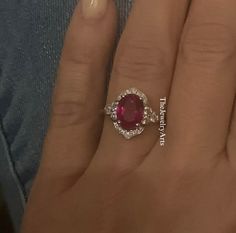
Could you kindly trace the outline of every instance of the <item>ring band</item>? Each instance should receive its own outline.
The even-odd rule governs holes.
[[[106,114],[112,119],[115,129],[122,135],[127,139],[130,139],[141,134],[144,130],[146,125],[153,123],[158,123],[158,116],[148,104],[148,100],[145,94],[139,90],[135,88],[131,88],[124,91],[119,95],[115,101],[110,104],[106,105],[104,109]]]

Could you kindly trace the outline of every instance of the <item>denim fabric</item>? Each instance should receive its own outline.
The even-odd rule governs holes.
[[[4,191],[16,232],[18,232],[25,204],[36,172],[39,164],[43,139],[47,128],[50,100],[61,50],[63,45],[63,40],[65,32],[74,8],[76,4],[76,0],[0,0],[0,183]],[[120,16],[118,37],[121,32],[125,23],[131,4],[131,0],[116,0]]]

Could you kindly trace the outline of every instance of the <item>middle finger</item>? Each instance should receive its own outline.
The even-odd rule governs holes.
[[[172,160],[179,161],[184,164],[188,162],[196,164],[197,160],[204,165],[206,161],[218,161],[224,153],[233,106],[235,95],[235,64],[236,60],[235,51],[235,42],[236,30],[235,23],[236,15],[235,17],[236,0],[193,0],[191,6],[181,42],[181,47],[178,58],[175,75],[172,84],[172,89],[169,102],[167,136],[168,134],[168,153],[172,154]]]

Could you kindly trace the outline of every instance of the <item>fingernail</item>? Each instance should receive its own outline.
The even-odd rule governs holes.
[[[88,19],[93,19],[100,18],[105,14],[107,7],[108,0],[82,0],[82,12],[84,17]]]

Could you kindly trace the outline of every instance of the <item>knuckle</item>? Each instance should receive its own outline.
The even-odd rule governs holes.
[[[69,49],[65,48],[62,53],[61,60],[61,64],[73,64],[78,66],[79,65],[84,65],[88,66],[89,65],[93,62],[94,54],[94,50],[91,46],[91,48],[86,45],[86,48],[78,50],[76,49]]]
[[[52,125],[57,128],[62,128],[74,125],[78,125],[82,123],[85,119],[84,118],[84,113],[83,115],[82,110],[84,107],[84,103],[79,101],[67,100],[62,100],[60,101],[55,101],[53,104],[53,106],[51,112],[51,125]]]
[[[87,95],[86,89],[81,86],[83,85],[76,85],[77,81],[71,82],[67,82],[65,81],[61,83],[59,81],[58,85],[55,87],[54,96],[54,97],[52,101],[51,118],[51,124],[52,124],[58,128],[61,128],[73,125],[77,125],[81,124],[86,120],[85,117],[85,112],[87,109],[87,107],[86,103]]]
[[[87,103],[89,86],[91,81],[92,76],[91,71],[91,65],[92,61],[89,55],[84,57],[80,55],[76,57],[74,56],[62,56],[59,67],[58,74],[57,82],[55,87],[51,112],[51,119],[50,124],[58,128],[62,128],[74,125],[80,125],[85,123],[85,121],[90,120],[86,116],[88,109]]]
[[[114,64],[113,71],[113,75],[127,79],[136,80],[143,82],[151,81],[158,76],[162,77],[164,73],[168,71],[167,66],[166,57],[163,49],[156,46],[153,46],[153,42],[135,39],[135,41],[128,43],[119,51]]]
[[[62,57],[64,58],[61,58],[58,71],[58,76],[59,82],[62,78],[64,83],[67,79],[69,83],[80,82],[86,77],[90,74],[91,66],[91,60],[86,58],[78,58],[80,57],[74,58],[68,58]]]
[[[189,26],[184,35],[182,43],[180,49],[181,57],[189,63],[208,66],[212,64],[223,62],[229,59],[235,52],[235,45],[233,33],[231,31],[227,26],[221,24],[211,23],[206,24],[194,25],[189,25]]]

